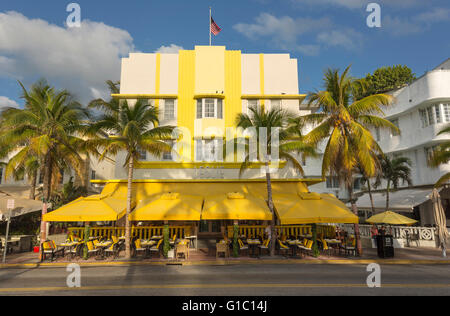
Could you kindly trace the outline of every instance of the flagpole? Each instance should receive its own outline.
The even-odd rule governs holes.
[[[211,30],[211,22],[212,16],[211,7],[209,7],[209,45],[212,46]]]

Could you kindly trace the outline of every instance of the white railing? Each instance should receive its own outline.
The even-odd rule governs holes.
[[[436,233],[436,228],[432,227],[420,227],[398,226],[386,226],[387,230],[392,229],[392,234],[394,238],[399,238],[406,239],[407,234],[413,235],[417,235],[419,238],[419,240],[434,241]],[[371,237],[371,225],[359,225],[360,235],[364,237]],[[343,229],[351,233],[354,233],[354,225],[344,224],[345,225],[340,225]]]

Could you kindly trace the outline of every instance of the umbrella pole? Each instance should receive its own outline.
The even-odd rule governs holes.
[[[9,233],[9,228],[10,224],[11,214],[10,215],[7,219],[7,223],[5,239],[5,243],[3,255],[3,264],[7,263],[6,262],[6,258],[7,248]]]

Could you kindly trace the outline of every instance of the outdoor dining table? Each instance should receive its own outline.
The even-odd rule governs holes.
[[[66,243],[62,243],[58,246],[63,247],[63,256],[65,256],[66,250],[69,250],[69,254],[70,252],[70,251],[73,247],[79,244],[78,242],[64,242]]]
[[[141,242],[141,246],[146,249],[145,254],[145,258],[149,258],[150,248],[157,243],[155,240],[142,240]]]
[[[151,240],[159,240],[163,238],[162,234],[161,236],[153,236],[152,235]]]
[[[97,256],[103,259],[104,257],[105,259],[105,249],[110,246],[111,246],[113,242],[111,241],[106,241],[102,242],[98,242],[96,245],[96,248],[100,249],[100,254]]]
[[[247,243],[249,247],[250,248],[248,249],[253,251],[249,251],[249,256],[252,256],[259,257],[259,255],[257,253],[258,246],[262,244],[261,243],[258,239],[247,239]]]

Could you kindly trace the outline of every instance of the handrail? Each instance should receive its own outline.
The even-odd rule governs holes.
[[[131,237],[137,237],[140,239],[149,239],[153,236],[162,236],[163,232],[164,226],[133,226],[131,229]],[[109,239],[113,236],[121,237],[125,235],[125,227],[90,227],[90,237],[103,237]],[[169,238],[173,238],[175,234],[178,238],[192,235],[191,234],[191,226],[169,226]],[[68,227],[68,233],[76,236],[84,240],[84,227]]]
[[[284,225],[282,226],[274,226],[277,230],[278,236],[283,236],[281,235],[298,237],[304,235],[312,235],[312,225]],[[239,236],[245,236],[248,238],[252,238],[262,236],[264,236],[267,225],[239,225]],[[323,225],[317,225],[317,233],[324,237],[335,238],[335,226]],[[233,238],[234,230],[233,226],[227,226],[227,230],[228,238]]]

